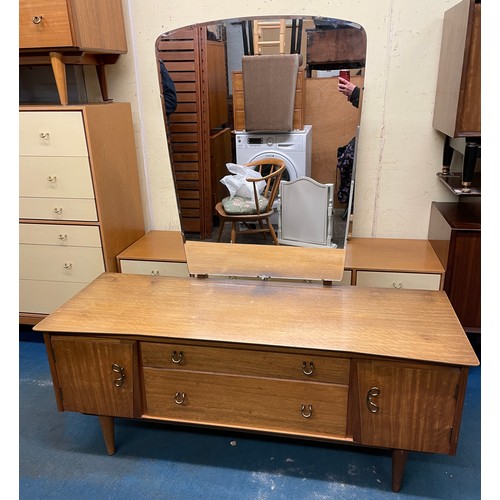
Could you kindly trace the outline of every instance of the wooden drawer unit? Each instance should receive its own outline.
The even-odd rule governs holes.
[[[139,274],[155,276],[166,276],[189,277],[189,273],[184,250],[184,243],[182,235],[179,231],[149,231],[141,238],[135,242],[117,256],[118,270],[123,273],[132,274]]]
[[[347,419],[348,386],[240,376],[230,376],[221,374],[163,370],[151,368],[143,368],[146,404],[145,416],[187,422],[195,422],[241,429],[257,429],[288,434],[345,438]]]
[[[409,289],[432,290],[440,290],[441,275],[435,274],[400,273],[389,272],[358,271],[356,285],[363,287],[379,287],[386,288]]]
[[[299,381],[311,381],[338,384],[348,384],[350,369],[350,360],[346,358],[334,358],[325,356],[311,355],[311,353],[302,354],[279,353],[267,351],[219,348],[203,346],[184,345],[156,343],[141,343],[141,350],[142,363],[145,367],[203,372],[213,372],[237,375],[291,379]]]
[[[214,425],[259,429],[283,433],[299,433],[313,436],[335,436],[345,439],[350,359],[344,358],[322,357],[308,353],[304,355],[255,350],[234,349],[203,346],[150,343],[142,342],[141,347],[146,405],[145,412],[147,416],[191,422],[210,422]]]
[[[442,290],[444,278],[444,268],[428,240],[376,238],[351,238],[346,245],[345,269],[352,272],[352,284],[362,287],[398,288],[429,290]]]
[[[116,255],[144,234],[144,226],[139,181],[135,156],[134,136],[129,103],[107,103],[76,106],[21,106],[20,111],[20,158],[19,162],[20,196],[19,206],[20,236],[21,322],[33,324],[40,320],[42,315],[50,313],[104,271],[117,271]],[[70,282],[75,285],[62,285]]]

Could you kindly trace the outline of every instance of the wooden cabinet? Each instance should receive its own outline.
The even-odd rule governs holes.
[[[130,107],[129,103],[107,103],[77,106],[21,106],[20,111],[19,209],[20,225],[20,304],[21,322],[35,323],[44,315],[50,313],[103,272],[117,270],[116,255],[145,233]]]
[[[169,276],[188,277],[189,275],[184,249],[184,241],[181,233],[177,231],[160,231],[154,230],[148,232],[142,237],[120,253],[117,257],[118,271],[123,273],[138,274],[144,274],[152,276]]]
[[[444,16],[441,48],[433,123],[434,128],[450,137],[481,136],[481,3],[474,0],[463,0],[446,11]]]
[[[356,365],[356,381],[359,393],[360,425],[358,438],[363,444],[373,446],[382,446],[399,449],[440,453],[449,453],[452,448],[452,436],[457,410],[457,402],[461,373],[461,368],[371,360],[357,360]]]
[[[127,47],[121,0],[50,0],[19,0],[19,40],[20,64],[52,64],[61,104],[68,105],[65,64],[90,64],[96,65],[104,101],[108,100],[104,69],[104,65],[116,62],[119,55],[127,52]]]
[[[76,411],[100,415],[107,451],[114,454],[112,418],[124,416],[192,424],[393,449],[393,490],[400,490],[407,451],[455,454],[469,367],[479,363],[443,291],[402,291],[353,287],[320,287],[258,281],[235,281],[138,276],[105,272],[72,300],[34,327],[44,333],[59,411]],[[259,316],[258,311],[273,311]]]
[[[444,289],[463,327],[467,332],[480,333],[481,327],[481,228],[480,203],[450,202],[433,202],[431,209],[428,238],[446,271],[444,285]]]
[[[352,272],[352,279],[351,284],[361,287],[373,287],[405,289],[441,290],[443,286],[444,268],[428,240],[377,238],[352,238],[347,241],[345,263],[345,269]]]
[[[108,339],[79,338],[60,336],[53,336],[50,341],[50,361],[57,363],[57,375],[55,387],[58,395],[58,405],[60,410],[69,411],[76,411],[99,415],[112,415],[124,417],[134,417],[134,384],[136,384],[137,347],[136,342]]]
[[[232,161],[231,136],[227,100],[227,73],[225,59],[225,43],[221,40],[214,40],[205,26],[187,28],[164,34],[157,42],[157,57],[164,62],[175,84],[178,102],[176,111],[170,116],[169,133],[172,164],[183,230],[189,233],[199,233],[202,239],[211,237],[215,205],[220,195],[219,169],[224,168],[225,164]]]
[[[462,149],[453,145],[452,138],[465,138],[465,142],[461,184],[464,193],[469,193],[474,177],[476,161],[480,154],[481,132],[481,0],[463,0],[446,11],[444,15],[443,28],[433,121],[434,128],[446,135],[444,148],[442,172],[445,176],[443,180],[447,185],[446,178],[449,174],[454,148]]]

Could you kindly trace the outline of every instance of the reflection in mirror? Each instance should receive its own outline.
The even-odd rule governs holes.
[[[183,232],[187,240],[218,241],[219,223],[215,206],[232,195],[222,180],[231,174],[226,166],[232,163],[240,165],[270,157],[283,160],[286,166],[279,195],[273,205],[274,213],[271,219],[281,245],[334,248],[344,248],[351,212],[356,135],[361,113],[361,98],[359,94],[363,86],[366,48],[366,34],[362,27],[354,23],[328,18],[299,18],[230,20],[190,26],[161,34],[156,42],[160,89],[165,89],[166,73],[174,82],[177,104],[174,111],[170,112],[167,93],[162,91],[165,122]],[[275,244],[272,238],[263,239],[262,234],[240,234],[237,243]],[[219,239],[226,244],[230,241],[230,225]],[[231,183],[246,181],[230,177]]]

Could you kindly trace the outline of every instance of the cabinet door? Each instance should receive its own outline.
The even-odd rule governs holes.
[[[56,394],[58,390],[63,411],[74,411],[91,414],[121,417],[134,417],[134,368],[136,364],[136,343],[132,341],[126,341],[110,339],[97,339],[77,337],[51,336],[51,342],[52,354],[55,361],[55,373],[53,377]]]
[[[460,368],[379,361],[357,361],[358,398],[360,418],[360,435],[354,438],[365,445],[378,446],[390,448],[439,453],[450,453],[452,432],[457,404],[457,399],[460,376]]]

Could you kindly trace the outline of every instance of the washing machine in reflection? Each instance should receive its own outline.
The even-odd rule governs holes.
[[[235,137],[236,149],[236,163],[241,164],[249,163],[267,157],[272,157],[280,159],[285,162],[286,170],[281,179],[288,181],[296,179],[303,176],[311,177],[312,146],[312,125],[305,125],[304,129],[290,132],[281,133],[269,132],[238,132]]]

